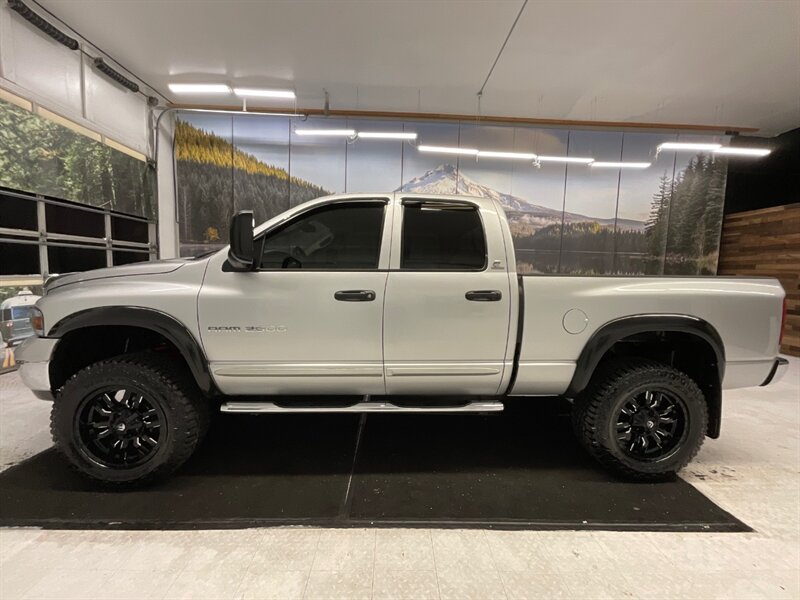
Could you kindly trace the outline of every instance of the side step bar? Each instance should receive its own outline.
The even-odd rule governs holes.
[[[462,405],[446,406],[402,406],[382,401],[371,401],[342,406],[290,406],[278,405],[272,402],[255,401],[257,402],[228,402],[221,405],[221,412],[226,413],[359,413],[460,413],[483,412],[498,412],[504,410],[503,402],[477,401]]]

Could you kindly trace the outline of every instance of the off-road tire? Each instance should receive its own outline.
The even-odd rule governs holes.
[[[625,358],[610,361],[599,369],[586,389],[573,403],[572,414],[573,429],[578,439],[591,455],[603,465],[623,478],[638,481],[659,481],[673,479],[677,472],[691,461],[702,445],[707,428],[708,416],[707,403],[697,383],[686,374],[672,367],[650,360]],[[683,400],[687,420],[685,437],[671,454],[659,460],[650,461],[636,460],[622,450],[616,440],[616,423],[618,412],[625,401],[639,391],[652,386],[666,390]]]
[[[51,410],[51,434],[56,447],[77,471],[94,481],[115,488],[124,488],[144,486],[167,476],[175,471],[192,455],[208,428],[210,421],[210,401],[203,397],[187,369],[180,361],[168,355],[154,352],[118,356],[89,365],[72,376],[58,392]],[[108,385],[133,386],[147,393],[150,402],[158,404],[166,420],[158,446],[153,455],[143,464],[129,468],[112,468],[99,464],[81,447],[76,434],[76,414],[86,399]]]

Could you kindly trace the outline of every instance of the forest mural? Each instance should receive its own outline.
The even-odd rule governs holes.
[[[0,186],[100,206],[143,217],[155,218],[155,171],[144,162],[13,104],[0,100]]]
[[[253,209],[259,223],[296,204],[328,193],[396,191],[469,195],[497,199],[506,210],[514,237],[519,272],[579,274],[714,274],[716,269],[727,169],[725,159],[694,153],[655,152],[659,143],[679,139],[675,134],[551,130],[471,124],[273,117],[182,113],[176,125],[175,144],[181,255],[192,255],[225,245],[230,216],[239,209]],[[293,130],[300,126],[385,131],[416,131],[421,143],[570,156],[591,156],[598,160],[626,161],[645,160],[653,164],[646,170],[593,169],[585,165],[557,163],[532,164],[420,153],[411,143],[297,136]],[[705,136],[680,136],[680,141],[708,141]]]

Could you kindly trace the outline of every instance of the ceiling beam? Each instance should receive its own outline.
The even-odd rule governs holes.
[[[470,121],[487,124],[524,125],[565,128],[596,129],[622,129],[723,134],[731,135],[758,132],[759,128],[727,125],[712,125],[672,123],[554,119],[496,116],[482,116],[478,119],[476,115],[460,114],[378,111],[332,109],[296,108],[298,116],[358,117],[365,118],[449,121]],[[248,107],[246,112],[239,108],[226,105],[211,105],[170,103],[168,108],[183,109],[219,110],[245,114],[254,113],[285,113],[294,111],[285,107],[272,108],[262,107]]]

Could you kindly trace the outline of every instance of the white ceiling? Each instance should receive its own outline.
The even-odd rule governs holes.
[[[477,93],[523,1],[415,0],[328,0],[262,1],[40,0],[40,4],[174,102],[237,104],[235,97],[176,96],[168,91],[168,82],[208,82],[296,88],[299,107],[322,107],[324,87],[330,94],[331,108],[476,114]],[[540,118],[727,125],[759,128],[762,134],[772,135],[800,126],[800,1],[548,1],[530,0],[484,92],[481,114]],[[275,107],[274,99],[260,102]]]

